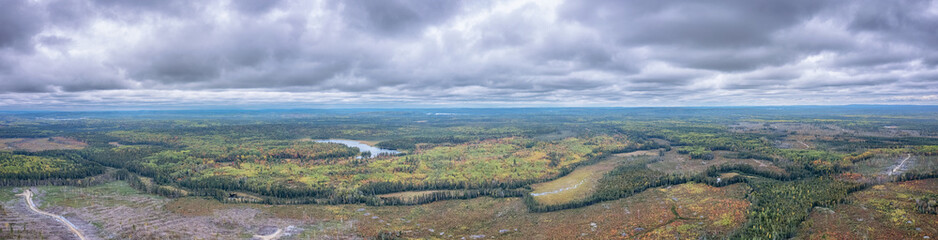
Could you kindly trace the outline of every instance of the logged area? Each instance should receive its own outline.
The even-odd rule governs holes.
[[[73,239],[77,233],[88,239],[357,239],[361,238],[518,239],[614,239],[781,239],[880,239],[927,238],[938,236],[938,181],[938,109],[926,106],[878,107],[841,107],[722,108],[504,109],[284,110],[125,112],[21,112],[0,114],[0,239]]]

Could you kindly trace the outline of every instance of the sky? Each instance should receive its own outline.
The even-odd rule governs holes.
[[[246,0],[242,1],[134,0],[0,0],[0,110],[188,109],[193,108],[520,107],[732,106],[771,105],[938,104],[938,1],[871,0],[863,1],[836,0],[616,1],[594,0],[560,1],[408,1],[386,0],[334,1]]]

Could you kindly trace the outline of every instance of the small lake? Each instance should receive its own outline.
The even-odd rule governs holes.
[[[317,140],[314,142],[329,143],[336,143],[343,144],[349,147],[354,147],[358,148],[362,152],[371,152],[371,159],[383,153],[390,154],[392,155],[402,153],[395,150],[384,149],[371,146],[357,141],[351,140],[329,139],[324,140]]]

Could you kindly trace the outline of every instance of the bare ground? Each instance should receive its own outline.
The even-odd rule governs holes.
[[[72,187],[59,187],[53,191],[42,192],[43,187],[39,187],[40,195],[33,197],[44,211],[64,216],[81,230],[88,239],[248,239],[266,229],[283,229],[274,239],[287,238],[302,233],[309,222],[292,219],[277,218],[257,208],[264,205],[232,205],[224,208],[207,208],[203,206],[174,204],[182,199],[170,199],[144,194],[115,191],[105,191]],[[27,226],[27,231],[35,236],[42,232],[43,238],[58,239],[72,239],[74,235],[60,223],[46,216],[35,217],[20,203],[4,205],[6,212],[0,215],[0,227],[4,227],[3,223],[12,223],[18,229],[22,226]],[[123,182],[117,182],[122,185],[111,188],[122,190],[128,187]]]
[[[17,198],[3,203],[0,212],[0,231],[0,239],[12,239],[16,238],[33,239],[78,239],[65,226],[52,218],[37,213],[30,210],[22,198]],[[14,191],[23,192],[20,188],[13,189],[7,188],[3,191]]]

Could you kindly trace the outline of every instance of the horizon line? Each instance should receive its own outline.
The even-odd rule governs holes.
[[[419,110],[450,109],[457,110],[461,109],[470,110],[499,109],[626,109],[683,108],[766,108],[781,107],[785,108],[794,107],[849,107],[853,106],[860,107],[938,107],[938,104],[855,104],[823,105],[819,104],[817,105],[718,105],[706,106],[702,105],[696,106],[631,106],[627,107],[623,106],[602,107],[592,106],[560,106],[556,107],[542,106],[516,107],[518,106],[498,107],[489,106],[481,107],[327,107],[319,108],[311,107],[289,108],[278,108],[274,107],[266,108],[241,108],[233,107],[205,108],[155,109],[120,109],[116,110],[98,109],[66,110],[46,110],[42,109],[32,110],[6,110],[0,109],[0,113],[31,113],[54,112],[68,112],[72,113],[89,112],[169,112],[180,111],[184,112],[189,111],[293,111],[316,110]]]

